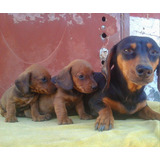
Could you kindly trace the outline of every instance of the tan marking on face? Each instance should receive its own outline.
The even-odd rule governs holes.
[[[134,83],[130,80],[130,76],[132,75],[135,76],[135,74],[131,72],[135,72],[135,69],[139,61],[140,61],[138,56],[135,58],[127,61],[123,59],[122,54],[119,54],[117,58],[117,62],[120,69],[127,83],[128,89],[132,92],[133,92],[141,88],[143,86],[139,85],[138,85]]]
[[[136,47],[136,43],[131,43],[130,45],[132,49],[135,49]]]
[[[150,63],[154,71],[155,71],[155,70],[157,67],[159,63],[159,59],[157,59],[156,62],[152,62]]]
[[[150,49],[152,46],[152,44],[151,43],[147,43],[147,47]]]

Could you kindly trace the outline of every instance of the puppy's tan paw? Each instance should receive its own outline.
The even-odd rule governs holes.
[[[14,116],[8,116],[10,117],[6,117],[5,122],[18,122],[17,118]]]
[[[72,119],[71,119],[67,117],[63,118],[62,120],[58,120],[58,124],[60,125],[69,124],[73,124],[73,123]]]
[[[45,115],[40,115],[36,117],[32,117],[32,120],[35,121],[39,122],[40,121],[45,121],[46,119],[45,120]]]
[[[52,119],[53,116],[50,114],[45,114],[45,119],[48,120]]]
[[[83,113],[85,114],[80,115],[80,119],[85,120],[89,120],[94,118],[92,116],[87,114],[88,113]]]
[[[105,130],[109,130],[113,128],[114,126],[114,120],[113,116],[100,116],[96,119],[95,128],[95,129],[101,131]]]

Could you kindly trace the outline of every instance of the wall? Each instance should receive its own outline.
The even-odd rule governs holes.
[[[15,14],[17,13],[10,14],[4,13],[6,14],[0,14],[0,97],[4,92],[4,91],[12,85],[19,74],[25,70],[28,66],[34,63],[38,63],[44,66],[48,69],[52,76],[56,75],[61,69],[73,60],[78,58],[87,60],[91,63],[95,71],[101,71],[101,64],[99,54],[101,48],[107,48],[108,50],[124,36],[129,33],[126,25],[130,22],[125,23],[126,18],[125,14],[115,13],[110,14],[100,13],[74,13],[70,14],[64,13],[21,13]],[[123,33],[122,29],[125,29],[125,33]]]

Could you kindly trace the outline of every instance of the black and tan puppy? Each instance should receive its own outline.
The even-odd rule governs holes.
[[[75,107],[76,111],[81,119],[91,119],[92,117],[86,113],[85,112],[84,104],[83,103],[82,98],[84,94],[88,94],[95,91],[97,87],[97,84],[94,79],[93,76],[94,73],[91,66],[87,61],[78,59],[73,61],[61,70],[58,75],[52,78],[52,80],[56,85],[58,89],[57,90],[56,94],[48,95],[49,96],[45,95],[40,96],[39,100],[39,104],[40,112],[43,114],[52,114],[56,113],[57,118],[58,120],[58,124],[69,124],[73,123],[71,119],[68,117],[67,108],[70,108]]]
[[[40,94],[51,94],[55,92],[56,91],[56,87],[51,81],[51,76],[45,68],[40,65],[36,64],[35,64],[33,65],[32,65],[19,75],[14,85],[7,90],[2,96],[0,101],[0,105],[1,115],[5,117],[5,121],[8,122],[17,122],[16,114],[17,115],[19,115],[24,114],[25,110],[29,109],[30,107],[31,111],[31,115],[33,120],[36,121],[40,121],[45,120],[45,115],[40,115],[38,111],[38,103],[37,99]]]
[[[113,47],[105,62],[104,67],[102,71],[106,77],[106,85],[100,93],[90,100],[90,105],[99,115],[96,121],[95,125],[96,129],[101,131],[111,129],[114,125],[114,118],[112,112],[113,111],[121,114],[134,115],[144,119],[153,119],[160,120],[160,114],[153,111],[147,104],[146,99],[146,95],[144,91],[144,86],[152,81],[154,76],[154,72],[157,68],[158,82],[158,88],[160,91],[160,50],[158,46],[154,40],[150,38],[146,37],[129,36],[121,41]]]

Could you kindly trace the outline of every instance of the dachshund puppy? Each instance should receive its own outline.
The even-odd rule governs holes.
[[[39,103],[40,113],[45,114],[53,114],[55,111],[58,120],[58,124],[69,124],[73,123],[71,119],[68,117],[67,110],[69,108],[75,107],[76,111],[81,119],[91,119],[92,117],[86,113],[85,112],[84,105],[82,99],[82,98],[84,94],[88,94],[95,91],[97,87],[97,84],[94,79],[93,76],[94,73],[91,66],[88,62],[83,60],[78,59],[73,61],[68,65],[60,71],[60,73],[56,76],[52,78],[52,82],[56,84],[57,88],[58,88],[56,94],[48,95],[50,96],[44,95],[40,96],[39,101]]]
[[[147,104],[146,99],[146,95],[144,91],[144,86],[152,81],[154,76],[154,72],[157,68],[158,82],[158,88],[160,92],[160,50],[158,46],[154,40],[148,37],[128,36],[130,37],[125,38],[113,47],[105,62],[104,67],[102,70],[106,78],[106,84],[103,90],[95,97],[90,99],[90,105],[99,115],[97,119],[94,127],[100,131],[111,129],[114,125],[114,119],[112,111],[116,113],[122,114],[133,115],[140,117],[140,118],[149,120],[153,119],[160,120],[160,114],[152,110]]]
[[[45,68],[40,65],[36,64],[33,64],[22,73],[20,74],[15,82],[15,84],[6,91],[2,96],[0,102],[1,115],[5,117],[5,121],[8,122],[17,122],[17,120],[16,115],[20,115],[24,113],[25,111],[26,110],[30,108],[31,110],[31,114],[33,121],[40,121],[45,120],[45,115],[40,115],[38,111],[38,105],[37,100],[39,95],[42,94],[51,94],[55,92],[56,91],[56,87],[51,81],[51,76]]]

